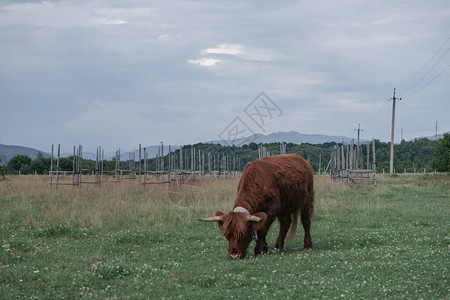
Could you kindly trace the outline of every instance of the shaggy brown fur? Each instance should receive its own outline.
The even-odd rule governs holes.
[[[246,234],[248,228],[248,224],[247,217],[245,214],[237,212],[231,212],[224,216],[222,224],[220,228],[226,238],[230,239],[234,237],[238,239],[238,240],[242,240]]]
[[[309,163],[298,154],[289,154],[278,156],[268,157],[248,163],[245,168],[240,181],[234,207],[239,206],[245,207],[253,214],[259,212],[263,212],[267,214],[267,218],[263,225],[262,231],[268,230],[275,217],[279,220],[281,225],[280,234],[275,247],[282,248],[284,244],[284,238],[290,227],[290,238],[294,237],[299,214],[305,230],[305,248],[310,248],[312,244],[310,237],[310,224],[314,209],[314,199],[313,170]]]
[[[255,250],[255,256],[267,250],[266,235],[274,220],[278,219],[280,223],[280,231],[274,248],[283,249],[286,234],[290,231],[289,238],[293,238],[297,225],[299,215],[305,231],[304,244],[304,249],[310,249],[312,245],[310,233],[310,226],[314,208],[313,170],[309,163],[298,154],[290,154],[264,158],[247,164],[240,180],[234,207],[243,207],[260,222],[250,221],[250,216],[245,213],[233,211],[225,214],[217,210],[216,215],[222,217],[217,220],[224,236],[228,239],[230,256],[234,258],[238,257],[242,258],[246,256],[246,251],[256,231],[258,238]]]

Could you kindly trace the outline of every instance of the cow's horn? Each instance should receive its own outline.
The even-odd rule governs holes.
[[[256,216],[252,215],[249,217],[249,221],[252,222],[257,222],[257,223],[262,221],[262,219]]]
[[[215,217],[203,218],[194,218],[197,220],[207,222],[211,222],[222,221],[222,216],[213,216]]]

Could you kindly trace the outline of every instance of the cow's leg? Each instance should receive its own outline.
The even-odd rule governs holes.
[[[274,220],[273,218],[267,218],[266,220],[258,230],[257,233],[258,238],[256,242],[255,252],[255,256],[257,256],[261,254],[261,253],[266,254],[268,250],[267,246],[266,237],[268,231],[270,227]]]
[[[307,250],[312,248],[312,242],[310,234],[311,216],[310,208],[307,205],[301,212],[301,221],[305,232],[304,243],[304,249]]]
[[[283,249],[285,240],[285,238],[290,227],[292,220],[290,215],[286,217],[279,220],[280,225],[280,229],[278,237],[274,247],[275,249],[279,250]]]

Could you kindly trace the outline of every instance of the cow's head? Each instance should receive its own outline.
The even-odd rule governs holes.
[[[216,211],[215,216],[208,218],[201,218],[196,220],[211,222],[217,222],[220,229],[225,238],[228,240],[229,248],[228,252],[230,257],[234,259],[239,258],[245,258],[248,246],[252,240],[256,235],[256,233],[260,224],[266,217],[266,213],[259,213],[252,215],[247,211],[243,211],[234,209],[235,210],[226,214],[220,211]]]

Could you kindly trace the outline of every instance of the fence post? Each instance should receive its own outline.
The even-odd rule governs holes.
[[[321,152],[319,155],[319,175],[321,175]]]
[[[353,170],[353,168],[354,160],[353,162],[354,156],[354,148],[353,150],[354,146],[354,139],[351,140],[350,151],[350,159],[349,166],[350,164],[349,169],[352,170]]]
[[[366,168],[368,172],[370,168],[369,156],[370,158],[370,142],[368,142],[367,145],[367,158],[366,156],[367,163]]]

